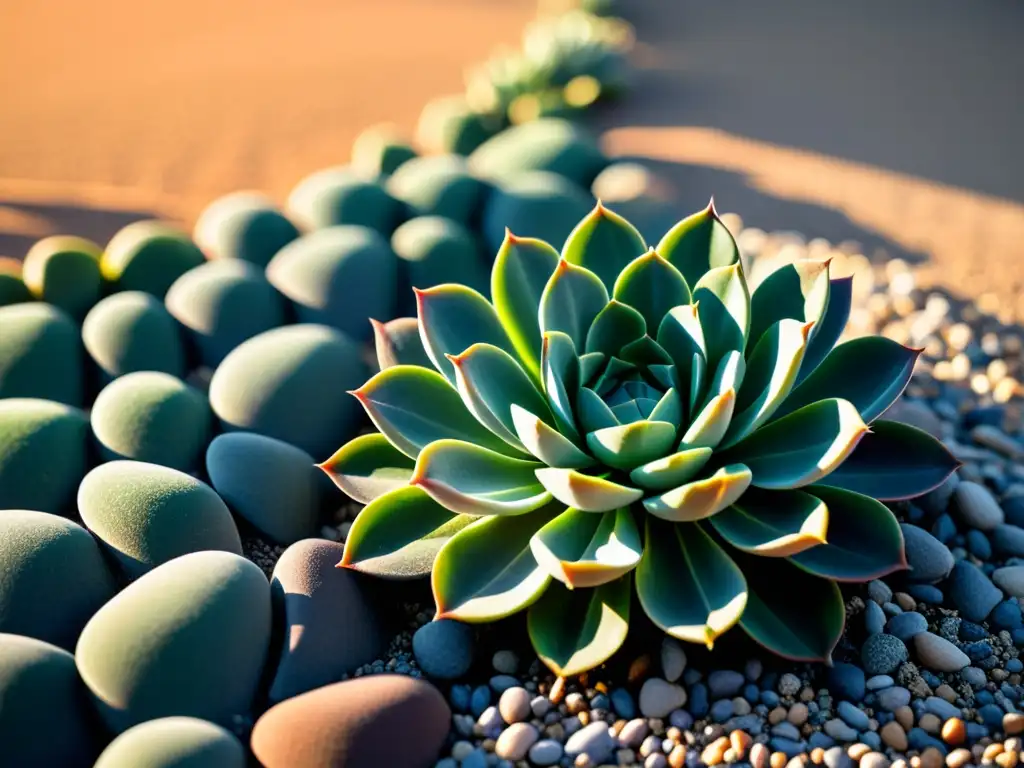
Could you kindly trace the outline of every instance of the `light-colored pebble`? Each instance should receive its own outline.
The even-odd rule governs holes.
[[[664,679],[673,684],[682,676],[687,664],[687,657],[681,644],[674,637],[666,636],[662,641],[661,652],[661,666]]]
[[[938,716],[932,713],[925,713],[918,719],[918,725],[926,732],[932,735],[940,733],[942,722]]]
[[[1024,565],[1016,565],[1000,568],[994,571],[991,578],[993,582],[1005,592],[1014,597],[1020,598],[1024,597]]]
[[[801,702],[800,702],[793,705],[788,712],[787,718],[789,722],[797,726],[801,726],[807,721],[809,714],[807,705]]]
[[[771,754],[769,749],[764,743],[755,743],[750,750],[750,763],[752,768],[768,768],[770,758]]]
[[[952,672],[959,671],[970,664],[969,657],[948,640],[928,632],[924,632],[914,636],[913,642],[916,653],[923,666],[933,671]]]
[[[650,729],[646,720],[642,718],[636,718],[624,724],[618,734],[619,741],[623,746],[633,748],[639,747],[648,734]]]
[[[945,761],[947,768],[963,768],[972,761],[972,753],[968,750],[961,747],[950,752],[947,756]]]
[[[1004,513],[990,492],[982,485],[968,480],[960,482],[953,494],[952,507],[959,517],[966,525],[984,531],[991,531],[1004,522]]]
[[[932,746],[927,748],[920,754],[920,764],[921,768],[942,768],[944,761],[942,753],[936,747]]]
[[[639,696],[639,707],[642,714],[647,717],[664,718],[673,710],[684,706],[687,700],[687,696],[683,687],[659,678],[649,678],[642,687]]]
[[[530,693],[521,687],[517,686],[507,689],[501,694],[498,705],[499,712],[506,723],[513,724],[527,720],[532,713]]]
[[[498,757],[509,760],[520,760],[526,757],[531,747],[538,741],[539,735],[537,730],[531,723],[515,722],[501,733],[495,744],[494,750]]]
[[[568,710],[572,714],[577,714],[588,709],[588,704],[586,698],[580,693],[575,692],[568,694],[565,698],[565,704]]]
[[[865,754],[860,758],[859,762],[860,768],[889,768],[890,762],[888,758],[882,753],[873,751]]]
[[[530,762],[537,766],[549,766],[557,764],[562,758],[563,752],[563,747],[558,741],[551,739],[543,739],[535,743],[530,748],[528,754]]]

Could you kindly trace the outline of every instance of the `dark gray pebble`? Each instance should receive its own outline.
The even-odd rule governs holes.
[[[901,527],[904,536],[906,556],[911,569],[908,575],[909,580],[920,583],[934,583],[946,577],[954,566],[953,557],[948,548],[937,538],[918,526],[903,523]]]
[[[738,694],[745,682],[745,678],[741,673],[730,670],[717,670],[710,673],[707,679],[707,683],[710,695],[712,699],[718,699],[726,697],[732,697]]]
[[[440,679],[453,679],[464,675],[469,669],[473,661],[475,641],[475,633],[472,627],[464,623],[446,619],[428,622],[418,629],[414,635],[412,643],[414,656],[421,669],[429,676]]]
[[[963,616],[972,621],[978,622],[984,620],[1002,598],[1002,593],[981,570],[972,564],[961,560],[954,567],[949,579],[949,595],[953,603]]]
[[[914,611],[909,611],[895,616],[886,623],[885,631],[899,638],[904,642],[908,641],[918,634],[927,631],[928,623],[924,616]]]
[[[866,673],[871,675],[892,673],[898,668],[900,664],[908,660],[909,656],[906,645],[898,638],[892,635],[882,634],[873,634],[865,641],[861,653],[862,662]]]

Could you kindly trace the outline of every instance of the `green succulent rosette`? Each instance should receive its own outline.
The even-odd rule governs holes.
[[[450,283],[417,292],[418,317],[374,324],[381,371],[354,393],[379,430],[348,443],[321,466],[348,495],[365,505],[350,530],[341,566],[390,577],[431,576],[438,617],[486,623],[528,608],[529,635],[540,658],[559,675],[578,674],[607,660],[626,638],[634,588],[646,615],[673,638],[708,645],[735,625],[778,655],[801,660],[828,660],[844,629],[844,605],[837,582],[864,582],[907,567],[900,526],[883,501],[913,497],[940,485],[958,465],[939,441],[912,426],[880,419],[908,384],[919,352],[883,337],[864,337],[837,344],[851,309],[851,278],[830,278],[828,261],[802,261],[780,268],[750,293],[735,241],[712,207],[682,220],[650,250],[634,226],[600,204],[570,234],[561,254],[543,241],[507,235],[492,268],[491,301],[467,287]]]

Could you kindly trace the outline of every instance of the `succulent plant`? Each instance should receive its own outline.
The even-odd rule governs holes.
[[[406,364],[404,350],[354,393],[380,431],[347,443],[321,466],[349,496],[365,504],[349,534],[341,566],[394,577],[431,574],[438,618],[485,623],[528,608],[528,630],[539,656],[560,675],[576,674],[607,660],[626,638],[634,587],[641,607],[654,624],[676,638],[709,646],[737,623],[754,640],[780,656],[827,661],[844,628],[844,605],[837,582],[863,582],[906,567],[902,533],[893,513],[879,501],[916,496],[942,483],[958,464],[937,440],[917,428],[879,418],[907,385],[919,352],[884,338],[866,337],[836,345],[850,312],[851,278],[831,278],[829,262],[800,261],[774,272],[750,294],[735,242],[711,206],[676,224],[652,250],[628,221],[599,205],[571,232],[560,255],[545,242],[507,235],[493,266],[492,303],[464,286],[449,284],[417,292],[419,334],[434,369]]]
[[[197,246],[211,259],[234,259],[246,261],[264,268],[277,251],[299,236],[298,228],[282,214],[271,200],[259,193],[241,191],[228,194],[213,201],[199,215],[193,231],[193,238]]]
[[[138,221],[130,224],[119,230],[109,242],[101,258],[100,265],[102,276],[118,291],[144,291],[162,300],[170,286],[181,274],[205,262],[205,256],[188,235],[172,225],[158,221]]]
[[[99,299],[103,288],[100,270],[100,259],[102,252],[98,245],[83,238],[71,236],[51,236],[40,240],[34,244],[25,257],[22,275],[25,284],[36,298],[54,305],[66,312],[77,320],[81,320]]]

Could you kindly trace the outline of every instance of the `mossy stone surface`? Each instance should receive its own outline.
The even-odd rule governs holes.
[[[43,512],[7,509],[0,512],[0,605],[0,632],[32,637],[72,651],[82,629],[90,618],[116,591],[116,584],[98,545],[88,531],[68,519]]]
[[[96,398],[90,416],[92,430],[104,460],[129,459],[157,464],[186,472],[192,470],[200,463],[202,455],[211,438],[212,415],[206,395],[175,377],[161,372],[141,371],[124,375],[107,385]]]
[[[286,203],[286,209],[290,217],[306,230],[315,230],[344,224],[359,225],[371,228],[387,237],[405,217],[405,206],[389,194],[378,181],[363,178],[350,167],[341,166],[318,171],[303,179],[290,193]]]
[[[83,479],[78,492],[78,511],[86,526],[107,546],[128,579],[136,579],[160,565],[180,556],[206,550],[216,550],[240,555],[242,551],[239,533],[228,508],[211,487],[187,474],[167,467],[135,461],[114,461],[96,467]]]
[[[41,398],[80,407],[84,401],[83,351],[78,326],[64,311],[40,301],[0,307],[0,398]]]
[[[235,717],[249,714],[267,654],[271,630],[271,601],[268,580],[256,565],[237,554],[207,551],[185,555],[158,567],[124,589],[95,614],[81,634],[75,653],[79,674],[92,693],[94,705],[109,728],[118,734],[139,723],[174,715],[196,717],[230,728]]]
[[[372,331],[368,318],[391,318],[396,299],[398,261],[387,242],[378,232],[365,226],[344,225],[319,230],[305,235],[282,249],[267,266],[267,276],[272,285],[292,302],[300,322],[329,325],[359,340],[368,339]]]
[[[264,267],[279,249],[299,236],[297,228],[277,207],[269,198],[255,192],[235,192],[217,199],[206,207],[199,216],[193,231],[193,238],[197,246],[211,259],[238,259]]]
[[[213,487],[232,510],[275,541],[287,545],[304,538],[317,535],[320,494],[320,477],[313,458],[306,452],[280,440],[254,433],[237,432],[220,435],[211,442],[206,453],[206,469]]]
[[[340,332],[322,325],[301,324],[274,329],[248,340],[230,353],[216,370],[210,384],[209,396],[212,407],[225,430],[254,432],[281,440],[302,449],[318,460],[326,459],[342,444],[352,437],[362,417],[362,410],[354,398],[343,393],[361,386],[367,378],[367,368],[361,357],[361,350],[350,338]]]
[[[230,351],[247,339],[285,323],[285,302],[277,291],[267,280],[263,270],[251,263],[238,259],[222,259],[209,262],[193,269],[183,275],[172,285],[165,298],[165,304],[169,312],[181,325],[192,341],[202,363],[215,368]]]
[[[483,231],[489,251],[496,254],[503,240],[506,228],[519,237],[541,238],[560,251],[571,230],[590,212],[594,202],[586,192],[565,178],[550,172],[537,171],[523,174],[502,184],[491,196],[484,210]]]
[[[470,173],[466,159],[457,155],[434,155],[415,158],[405,163],[387,180],[387,188],[390,193],[407,204],[414,213],[420,216],[442,216],[467,226],[472,226],[477,222],[488,188],[487,184]]]
[[[0,307],[25,302],[33,301],[34,297],[22,279],[22,261],[7,257],[0,257]]]
[[[596,176],[609,162],[592,135],[576,123],[560,118],[544,118],[507,129],[477,148],[469,158],[469,167],[480,176],[497,182],[510,180],[530,171],[547,171],[563,176],[583,188],[589,188]]]
[[[101,268],[104,279],[113,284],[117,291],[134,290],[147,292],[162,300],[172,283],[182,274],[205,261],[203,253],[186,233],[169,224],[158,221],[140,221],[128,225],[115,234],[105,249],[101,261]]]
[[[34,297],[58,307],[79,321],[99,299],[102,291],[102,278],[100,272],[100,259],[102,251],[98,245],[84,238],[72,236],[52,236],[43,239],[34,244],[25,257],[22,278]]]
[[[246,750],[235,736],[224,728],[204,720],[188,717],[166,717],[142,723],[124,732],[111,742],[100,756],[93,768],[246,768]]]
[[[393,235],[391,245],[394,252],[401,260],[407,284],[401,298],[403,308],[410,307],[414,314],[415,304],[411,288],[424,289],[445,283],[462,283],[488,296],[490,289],[490,271],[486,266],[479,242],[471,232],[456,222],[437,216],[425,216],[412,219],[400,226]]]
[[[88,694],[77,673],[74,656],[61,648],[36,639],[13,634],[0,633],[0,701],[3,715],[0,719],[0,765],[12,768],[34,767],[89,768],[98,750],[93,734],[94,728]]]
[[[86,316],[82,328],[82,337],[86,350],[99,369],[102,381],[109,381],[122,375],[137,371],[159,371],[181,377],[185,371],[185,355],[180,331],[174,319],[159,300],[148,293],[140,291],[126,291],[103,298]]]
[[[417,156],[417,152],[401,134],[396,126],[389,124],[377,124],[366,129],[358,135],[353,144],[351,162],[353,170],[361,176],[371,179],[387,176],[394,173],[399,167]]]
[[[468,155],[503,128],[503,122],[495,116],[477,113],[469,106],[463,94],[435,98],[425,105],[418,120],[416,131],[417,144],[433,154],[450,153],[460,155]]]
[[[28,398],[0,398],[0,518],[7,509],[31,509],[52,513],[62,513],[73,508],[76,488],[89,468],[89,435],[88,416],[81,410],[57,402]]]

